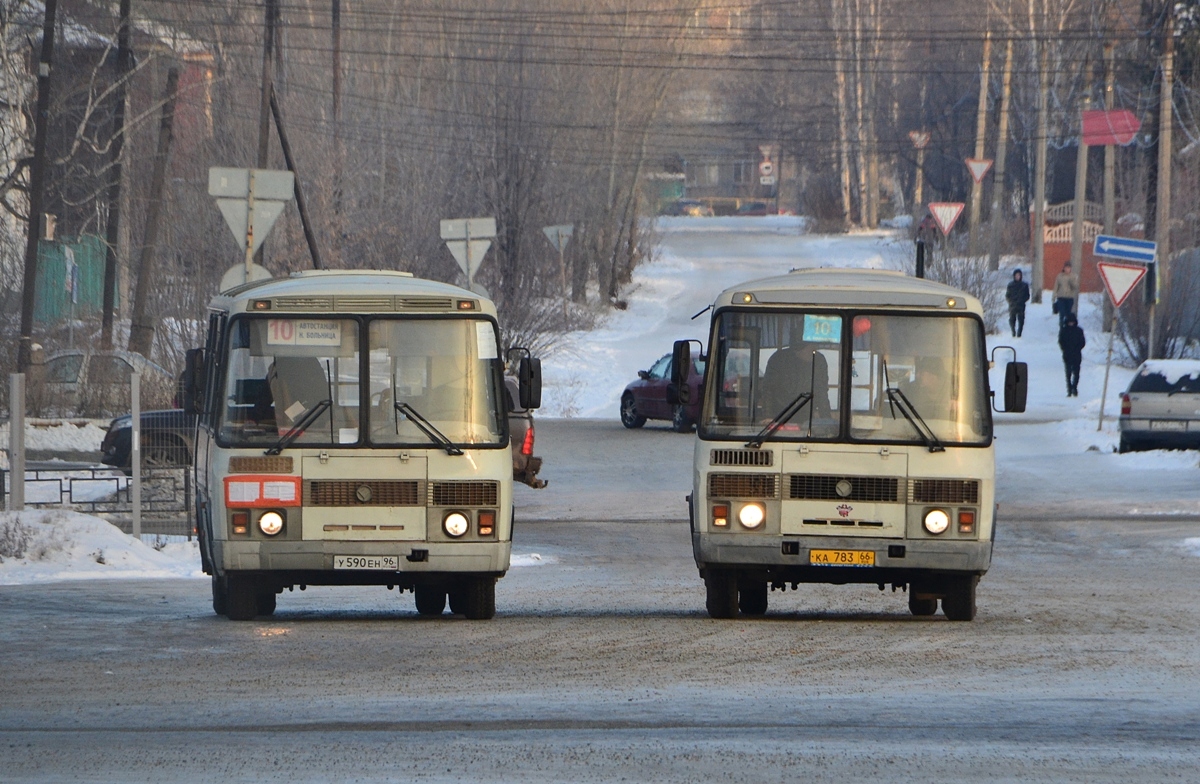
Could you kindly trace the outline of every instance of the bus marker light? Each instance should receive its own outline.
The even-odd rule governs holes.
[[[231,525],[233,534],[244,535],[248,534],[249,518],[249,512],[234,512],[231,516]]]
[[[974,532],[975,518],[975,514],[974,510],[967,510],[965,509],[958,512],[958,533],[970,534]]]
[[[729,507],[726,505],[714,505],[712,509],[714,527],[727,527],[728,523]]]
[[[491,511],[481,511],[478,515],[478,531],[480,536],[491,536],[494,530],[495,512]]]

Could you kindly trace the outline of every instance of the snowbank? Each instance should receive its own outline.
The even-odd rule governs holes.
[[[197,543],[183,541],[169,542],[161,536],[151,545],[127,535],[111,524],[99,518],[67,511],[0,512],[0,585],[39,583],[78,579],[131,578],[203,578]]]

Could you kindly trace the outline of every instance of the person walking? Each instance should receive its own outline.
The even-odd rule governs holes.
[[[1005,295],[1009,310],[1009,321],[1013,337],[1021,337],[1025,319],[1025,307],[1030,298],[1030,289],[1028,283],[1023,281],[1023,272],[1017,268],[1013,273],[1013,280],[1008,284]]]
[[[1079,283],[1072,273],[1072,266],[1070,262],[1066,262],[1061,273],[1056,276],[1053,291],[1053,312],[1058,315],[1060,330],[1065,326],[1067,317],[1075,312],[1075,303],[1079,294]]]
[[[1061,349],[1067,384],[1067,397],[1078,397],[1078,386],[1082,356],[1082,351],[1086,343],[1084,332],[1078,325],[1076,315],[1068,313],[1065,324],[1060,330],[1058,340]]]

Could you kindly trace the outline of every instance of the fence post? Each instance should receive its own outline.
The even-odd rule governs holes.
[[[133,372],[130,379],[131,387],[131,455],[132,477],[132,536],[140,539],[141,533],[141,466],[142,460],[140,415],[141,411],[140,392],[140,373]]]
[[[23,373],[10,373],[10,438],[9,455],[10,461],[8,511],[23,511],[25,504],[24,482],[25,476],[25,377]]]

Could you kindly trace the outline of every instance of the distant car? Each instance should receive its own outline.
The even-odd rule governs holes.
[[[118,350],[100,351],[75,349],[57,352],[49,356],[39,369],[40,387],[33,392],[43,410],[56,414],[111,415],[130,408],[130,377],[135,370],[141,374],[141,400],[147,407],[169,405],[174,391],[174,379],[166,370],[136,353]]]
[[[713,210],[707,205],[700,201],[691,199],[680,199],[669,204],[663,214],[671,216],[682,216],[709,217],[713,216]]]
[[[621,395],[620,414],[622,424],[627,428],[641,428],[649,419],[670,421],[675,432],[690,432],[699,417],[701,391],[703,387],[705,364],[693,356],[693,364],[687,383],[690,390],[690,402],[686,405],[671,402],[672,354],[661,357],[649,370],[638,371],[638,380],[629,384]]]
[[[188,466],[192,463],[197,415],[180,409],[141,412],[142,464],[148,467],[171,467]],[[101,444],[102,462],[131,473],[132,415],[125,415],[114,419],[110,424],[106,435]]]
[[[1159,359],[1145,361],[1138,369],[1127,390],[1121,397],[1121,403],[1119,452],[1124,452],[1163,448],[1174,449],[1200,449],[1200,360],[1172,359]]]
[[[741,216],[763,216],[775,214],[775,210],[770,207],[766,202],[755,201],[745,203],[739,206],[736,215]]]
[[[520,407],[518,380],[510,376],[506,376],[505,381],[509,399],[509,408],[508,417],[513,459],[513,478],[536,489],[544,488],[548,482],[536,476],[542,467],[543,459],[534,455],[535,430],[532,411]]]

